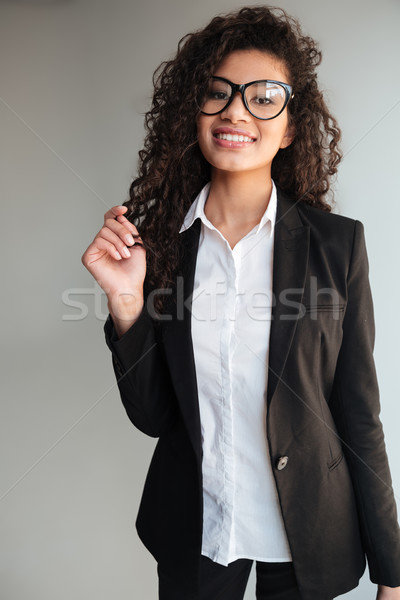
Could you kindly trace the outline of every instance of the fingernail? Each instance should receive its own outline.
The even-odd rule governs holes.
[[[134,240],[133,236],[131,234],[127,234],[125,237],[126,242],[130,245],[133,245],[135,243]]]
[[[125,256],[126,257],[130,257],[131,255],[128,249],[129,248],[124,247],[122,251]]]

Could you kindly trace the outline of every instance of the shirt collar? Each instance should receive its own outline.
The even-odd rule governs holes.
[[[211,183],[210,182],[205,185],[196,198],[189,209],[185,217],[179,233],[181,233],[192,226],[192,225],[197,218],[200,218],[204,225],[211,229],[215,230],[216,229],[207,218],[204,212],[204,208],[209,192]],[[271,223],[270,236],[272,236],[276,218],[277,204],[277,195],[276,186],[272,180],[272,190],[269,202],[267,207],[256,229],[255,234],[257,234],[260,230],[268,221]]]

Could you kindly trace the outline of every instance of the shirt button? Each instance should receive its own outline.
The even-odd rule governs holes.
[[[277,470],[283,470],[286,466],[288,461],[288,457],[286,456],[282,456],[278,458],[276,462],[276,466]]]

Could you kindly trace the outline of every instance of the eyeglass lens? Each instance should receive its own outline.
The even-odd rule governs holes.
[[[284,87],[278,84],[266,81],[262,81],[253,84],[245,89],[245,94],[246,100],[250,111],[254,116],[267,119],[276,116],[282,109],[285,103],[286,96],[286,92]],[[229,83],[211,78],[209,85],[201,110],[207,114],[215,114],[223,110],[230,100],[232,93],[232,88]]]

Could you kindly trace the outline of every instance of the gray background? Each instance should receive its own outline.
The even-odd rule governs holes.
[[[143,114],[148,106],[152,73],[161,61],[174,54],[179,37],[206,24],[213,15],[247,3],[230,0],[148,0],[138,3],[121,0],[0,1],[1,236],[2,248],[2,384],[0,434],[1,479],[0,486],[0,600],[141,599],[157,598],[156,563],[136,537],[134,523],[142,488],[155,442],[134,429],[127,418],[119,397],[102,329],[107,305],[79,259],[101,226],[106,208],[124,201],[136,166],[136,155],[143,139]],[[319,71],[321,84],[343,130],[345,155],[336,186],[337,212],[361,220],[365,226],[377,327],[375,354],[383,406],[382,413],[396,496],[400,496],[399,423],[399,378],[398,261],[399,179],[398,156],[400,86],[397,69],[400,7],[396,0],[323,2],[315,0],[283,0],[277,3],[301,20],[305,31],[319,40],[325,56]],[[359,588],[345,596],[354,600],[374,599],[374,588],[365,575]],[[245,599],[254,598],[254,572]]]

